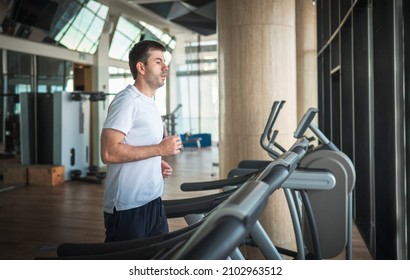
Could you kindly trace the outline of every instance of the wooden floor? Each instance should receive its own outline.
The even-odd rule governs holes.
[[[55,250],[57,245],[62,242],[104,242],[104,231],[102,209],[103,186],[99,184],[87,183],[75,181],[68,181],[63,185],[51,187],[35,185],[18,187],[0,186],[0,260],[17,260],[32,259],[39,256],[55,256]],[[187,193],[180,190],[181,183],[213,180],[219,178],[218,169],[212,163],[218,163],[218,151],[216,147],[210,148],[186,148],[176,157],[165,159],[174,167],[174,173],[172,177],[165,180],[165,191],[162,199],[172,199],[190,197],[207,194],[213,192],[200,192]],[[353,237],[353,259],[372,259],[355,227]],[[170,230],[185,226],[185,222],[181,219],[170,219]],[[336,259],[343,259],[343,254]]]

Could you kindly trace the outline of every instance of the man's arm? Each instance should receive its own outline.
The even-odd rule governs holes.
[[[125,134],[117,130],[111,129],[103,129],[101,136],[101,157],[104,164],[132,162],[157,156],[170,156],[178,154],[181,148],[181,139],[177,136],[173,136],[165,137],[158,145],[140,146],[133,146],[121,143],[125,135]]]

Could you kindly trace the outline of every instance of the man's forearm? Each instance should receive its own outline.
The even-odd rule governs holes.
[[[118,144],[114,146],[116,147],[112,147],[102,152],[105,154],[102,156],[104,164],[110,164],[131,162],[145,159],[153,157],[162,155],[161,150],[159,145],[141,146],[133,146],[126,144]]]

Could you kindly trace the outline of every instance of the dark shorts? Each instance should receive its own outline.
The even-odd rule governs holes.
[[[109,242],[139,239],[151,236],[167,233],[169,232],[167,218],[161,198],[158,198],[140,207],[134,208],[128,210],[116,211],[114,207],[114,213],[111,214],[104,212],[104,220],[106,232],[106,237],[105,242]]]

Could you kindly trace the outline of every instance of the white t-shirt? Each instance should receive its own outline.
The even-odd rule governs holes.
[[[161,168],[161,157],[159,156],[138,161],[118,164],[109,164],[107,167],[107,174],[105,182],[104,203],[104,212],[113,213],[114,206],[119,211],[133,208],[141,206],[161,196],[163,192],[164,183]],[[159,144],[163,137],[163,125],[161,117],[157,107],[153,99],[146,96],[140,92],[133,85],[129,85],[122,91],[115,96],[108,109],[107,117],[102,128],[110,128],[123,132],[125,136],[123,143],[134,146],[141,146]]]

